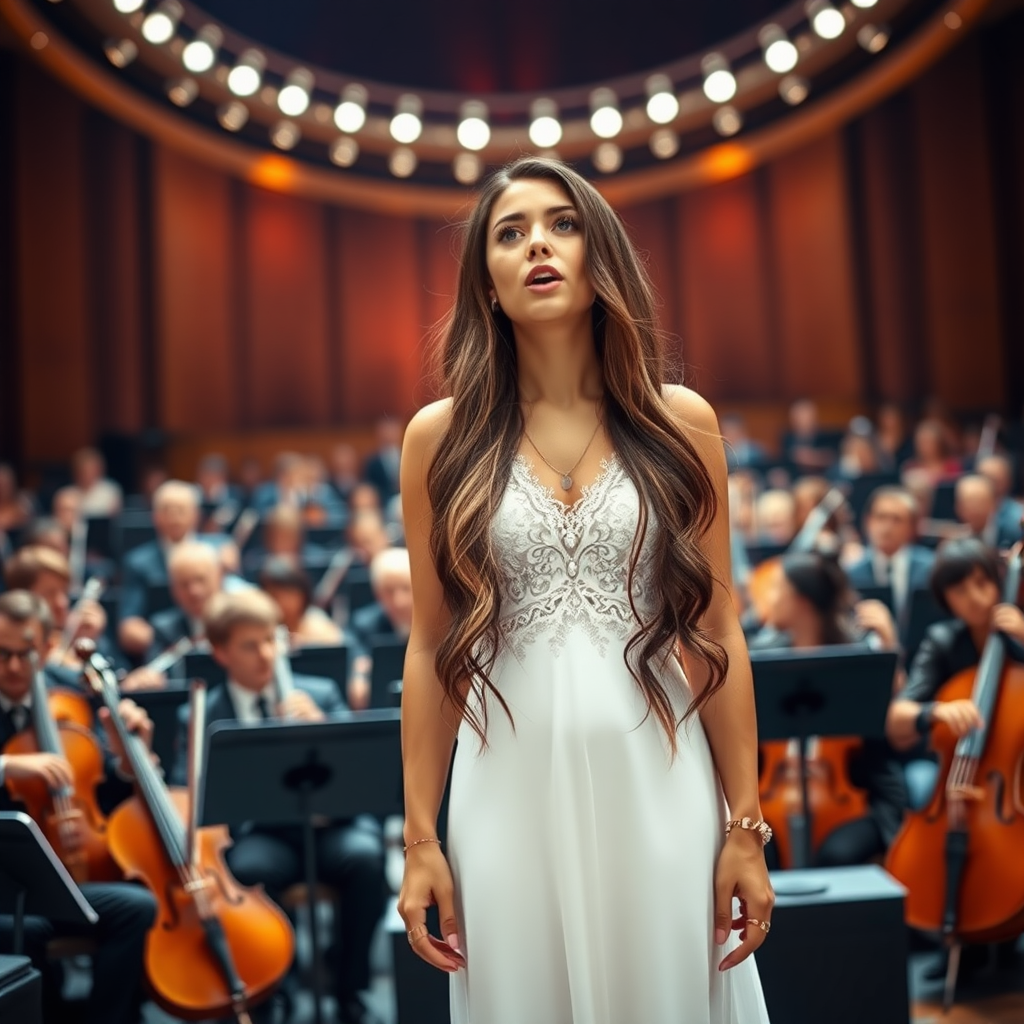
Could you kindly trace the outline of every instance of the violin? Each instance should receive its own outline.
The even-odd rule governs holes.
[[[190,733],[190,788],[168,788],[141,737],[130,733],[118,713],[117,683],[107,663],[95,653],[95,646],[86,641],[78,646],[87,676],[108,709],[135,776],[138,794],[119,806],[109,818],[108,835],[111,852],[128,877],[141,880],[154,894],[158,907],[156,921],[148,935],[145,952],[146,979],[154,1001],[173,1016],[188,1020],[204,1020],[232,1014],[240,1024],[252,1024],[248,1011],[275,991],[294,959],[294,933],[286,916],[261,890],[240,886],[224,865],[223,852],[230,844],[227,826],[197,828],[195,794],[200,776],[204,702],[195,694],[206,690],[196,684]]]
[[[33,650],[29,655],[32,671],[32,727],[16,734],[4,746],[4,755],[44,753],[60,756],[72,766],[73,784],[52,790],[42,779],[5,779],[11,798],[24,804],[28,813],[36,822],[76,882],[117,880],[123,876],[108,850],[106,820],[97,803],[95,788],[105,777],[105,755],[92,730],[93,714],[85,698],[68,690],[49,692],[37,653]]]
[[[762,624],[767,621],[773,591],[782,572],[782,561],[786,554],[812,551],[829,521],[845,503],[845,496],[840,488],[833,486],[810,512],[796,536],[782,555],[767,559],[752,569],[747,585],[750,604]]]
[[[957,740],[943,723],[935,723],[929,742],[940,759],[939,783],[927,808],[909,814],[889,851],[885,868],[906,887],[906,921],[915,928],[940,933],[958,955],[960,942],[992,942],[1015,937],[1024,931],[1024,750],[1024,667],[1006,659],[1006,642],[1002,634],[993,631],[986,642],[979,664],[952,677],[935,696],[938,702],[970,698],[979,709],[985,725]],[[1006,603],[1018,602],[1022,577],[1022,545],[1019,541],[1010,555],[1003,596]],[[946,994],[946,1006],[952,1001],[957,956],[951,955]]]

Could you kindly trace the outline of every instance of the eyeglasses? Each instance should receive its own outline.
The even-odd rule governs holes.
[[[30,647],[19,649],[9,649],[0,647],[0,664],[6,665],[14,658],[19,658],[25,662],[34,649]]]

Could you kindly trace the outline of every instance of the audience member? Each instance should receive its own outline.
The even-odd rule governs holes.
[[[796,531],[795,504],[793,496],[788,490],[772,489],[764,492],[756,499],[754,520],[757,542],[781,545],[788,545],[794,538]]]
[[[875,433],[880,469],[887,472],[895,472],[913,456],[913,443],[907,431],[903,412],[898,404],[889,402],[882,405],[877,412]]]
[[[350,496],[359,483],[359,461],[357,451],[350,443],[339,443],[332,448],[330,456],[330,475],[329,484],[333,489],[340,500],[348,509]]]
[[[378,493],[381,507],[385,507],[387,503],[400,489],[399,475],[401,447],[404,430],[402,423],[396,418],[384,417],[377,423],[377,448],[364,465],[363,479],[374,486]]]
[[[789,411],[789,428],[782,437],[781,450],[784,458],[802,471],[818,472],[830,466],[836,459],[837,439],[834,432],[823,430],[820,425],[817,404],[809,399],[802,399],[792,404]]]
[[[978,474],[987,478],[992,485],[997,500],[996,519],[996,535],[1005,539],[1020,537],[1022,517],[1024,517],[1024,505],[1010,497],[1013,484],[1013,463],[1008,456],[1001,454],[995,454],[981,457],[977,462],[975,469]]]
[[[961,472],[961,465],[951,449],[947,431],[943,423],[933,419],[920,422],[914,432],[914,456],[903,464],[903,474],[913,471],[916,476],[927,480],[932,487],[940,483],[954,479]]]
[[[955,485],[955,510],[957,517],[969,530],[971,535],[977,537],[988,546],[1001,550],[1009,547],[1019,539],[1021,534],[1019,521],[1013,526],[1008,522],[1001,528],[999,516],[999,504],[995,488],[991,479],[980,474],[968,474],[959,478]]]

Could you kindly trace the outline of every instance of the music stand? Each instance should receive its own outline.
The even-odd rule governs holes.
[[[797,739],[801,788],[801,817],[790,824],[795,867],[809,867],[811,863],[811,834],[807,785],[806,747],[811,736],[859,736],[867,738],[883,737],[897,659],[897,651],[871,651],[860,645],[838,645],[796,650],[789,649],[757,650],[751,652],[759,739],[783,741]]]
[[[382,817],[403,812],[400,715],[398,710],[365,711],[356,716],[315,723],[301,723],[273,720],[255,726],[234,722],[213,722],[207,734],[206,766],[199,795],[199,824],[239,825],[245,822],[267,825],[302,825],[304,873],[311,927],[315,1021],[321,1024],[320,947],[315,921],[316,873],[313,816],[343,819],[366,813]]]
[[[204,680],[209,688],[226,683],[227,677],[226,669],[218,663],[209,651],[192,651],[185,654],[183,660],[185,680],[199,679]]]
[[[23,951],[24,917],[28,914],[44,917],[51,921],[74,924],[95,924],[99,917],[83,895],[32,818],[22,811],[0,812],[0,907],[11,907],[13,914],[13,953],[19,956]]]
[[[330,678],[337,684],[343,694],[346,690],[348,681],[349,661],[349,647],[343,643],[336,645],[314,645],[304,646],[290,653],[289,658],[293,673]]]
[[[389,635],[373,635],[371,639],[371,652],[372,664],[370,706],[376,708],[394,707],[400,704],[405,657],[408,640],[404,637]]]
[[[147,689],[131,691],[127,694],[132,700],[146,711],[153,724],[152,750],[157,755],[166,775],[169,775],[175,763],[176,753],[175,746],[179,730],[178,709],[189,701],[189,689],[179,684],[162,689]]]

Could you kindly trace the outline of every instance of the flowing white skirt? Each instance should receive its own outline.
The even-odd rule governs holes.
[[[672,760],[664,732],[653,715],[644,720],[644,702],[623,661],[621,643],[601,654],[583,630],[571,630],[554,658],[547,642],[529,645],[520,661],[507,652],[500,656],[491,677],[513,711],[515,729],[492,700],[486,750],[466,724],[460,733],[451,787],[447,848],[455,877],[461,942],[468,966],[451,977],[452,1024],[765,1024],[768,1019],[753,958],[724,973],[717,966],[736,938],[721,948],[713,943],[713,875],[723,836],[725,805],[705,734],[696,715],[680,730],[678,755]],[[690,692],[677,665],[667,681],[684,708]]]

